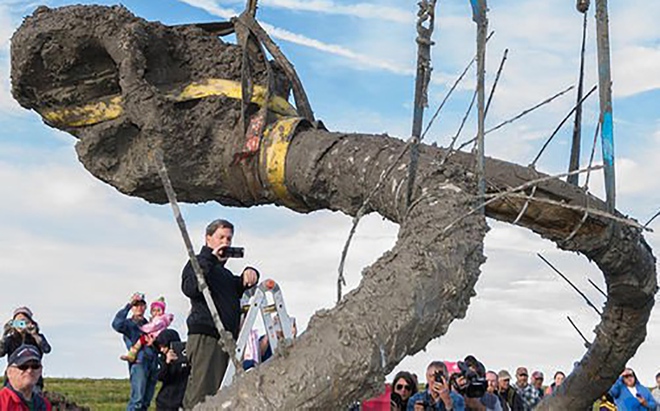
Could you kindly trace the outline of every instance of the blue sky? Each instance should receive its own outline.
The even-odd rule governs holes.
[[[164,294],[175,317],[175,327],[183,334],[188,302],[179,290],[180,271],[187,257],[169,208],[126,197],[89,175],[77,160],[72,136],[46,127],[35,113],[21,109],[10,97],[9,38],[22,19],[43,2],[51,7],[90,2],[46,1],[38,3],[0,0],[0,185],[3,195],[0,204],[0,316],[9,317],[16,305],[29,304],[53,346],[44,371],[49,376],[125,377],[127,368],[117,357],[124,351],[120,336],[110,329],[110,319],[136,289],[147,293],[149,299]],[[352,2],[335,0],[262,0],[258,17],[297,68],[317,115],[331,130],[385,133],[405,139],[410,131],[415,62],[414,23],[417,2],[391,1]],[[405,360],[399,367],[421,373],[426,363],[435,359],[455,360],[471,352],[493,369],[527,366],[551,374],[557,369],[568,371],[585,349],[565,318],[569,314],[589,337],[598,319],[534,254],[540,251],[575,281],[598,305],[603,301],[586,280],[604,283],[599,272],[582,257],[560,252],[553,245],[521,229],[493,222],[486,241],[487,261],[466,318],[453,323],[447,335],[429,343],[426,351]],[[660,4],[632,0],[610,4],[611,22],[618,209],[644,222],[660,207],[660,164],[654,159],[660,145],[660,33],[654,17],[660,15]],[[303,216],[275,206],[236,210],[211,203],[182,207],[196,246],[201,245],[204,224],[215,217],[226,217],[237,224],[236,243],[247,247],[247,262],[281,283],[289,309],[303,328],[314,311],[334,305],[336,272],[341,250],[350,226],[350,217],[325,211]],[[492,81],[504,48],[511,49],[486,125],[493,126],[574,83],[577,76],[581,18],[570,3],[557,0],[504,0],[490,4],[490,28],[496,32],[488,46],[488,82]],[[428,118],[474,53],[474,28],[468,1],[438,2]],[[575,102],[571,93],[515,123],[487,136],[487,155],[528,165],[550,133]],[[244,1],[189,0],[126,1],[122,4],[142,18],[174,24],[225,19],[242,9]],[[362,269],[393,245],[398,227],[372,215],[362,222],[349,256],[347,270],[349,286],[357,286]],[[429,133],[426,142],[446,145],[456,130],[473,92],[474,75],[472,71],[456,92]],[[649,385],[660,366],[660,316],[652,314],[647,340],[630,364]],[[571,129],[568,125],[559,133],[537,166],[547,173],[562,173],[567,167]],[[589,153],[597,111],[596,93],[585,105],[583,153]],[[586,88],[596,83],[593,14],[591,10]],[[590,190],[602,196],[602,173],[594,173]],[[475,132],[475,118],[470,118],[463,139]],[[656,250],[660,248],[656,233],[646,236]]]

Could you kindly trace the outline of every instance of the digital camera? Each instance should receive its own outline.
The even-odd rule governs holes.
[[[244,256],[244,248],[240,247],[227,247],[222,250],[221,249],[220,256],[222,258],[243,258]]]
[[[465,361],[459,361],[457,364],[460,370],[460,373],[455,374],[455,378],[452,379],[452,384],[459,393],[470,398],[480,398],[486,393],[487,387],[487,381],[485,378],[485,366],[472,355],[465,357]],[[462,382],[459,384],[458,377],[460,376],[464,377]]]
[[[25,329],[27,326],[27,322],[24,320],[13,320],[12,323],[12,327],[16,328],[17,329]]]

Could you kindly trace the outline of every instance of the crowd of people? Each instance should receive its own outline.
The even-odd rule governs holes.
[[[220,335],[214,319],[216,313],[224,329],[237,339],[241,322],[241,297],[244,292],[258,283],[260,275],[254,267],[246,267],[239,276],[225,268],[234,235],[234,226],[228,221],[219,219],[211,222],[205,229],[205,244],[196,257],[205,285],[200,287],[198,275],[192,261],[188,261],[182,271],[181,290],[190,301],[190,310],[186,321],[188,330],[187,342],[183,342],[179,334],[169,327],[173,320],[162,297],[152,301],[149,307],[150,318],[146,319],[147,301],[143,293],[134,293],[115,315],[111,327],[122,335],[127,352],[120,358],[127,362],[130,384],[130,397],[126,411],[147,411],[154,397],[158,380],[163,382],[155,400],[158,411],[190,409],[219,390],[230,359],[219,343]],[[456,410],[519,411],[531,410],[543,398],[561,387],[566,374],[558,370],[546,387],[543,372],[535,371],[530,375],[526,367],[517,367],[514,380],[507,370],[489,371],[472,355],[456,363],[433,361],[427,366],[423,390],[415,374],[404,371],[397,373],[392,381],[389,405],[392,411]],[[51,405],[43,396],[42,357],[52,350],[29,307],[18,307],[5,325],[0,340],[0,356],[8,356],[3,387],[0,391],[0,411],[51,411]],[[660,410],[660,372],[656,377],[657,386],[651,391],[640,383],[632,369],[626,368],[602,401],[603,410]],[[267,337],[260,337],[252,330],[243,368],[248,369],[272,355]],[[209,293],[214,307],[213,314],[203,293],[205,287]],[[359,402],[350,409],[360,409]]]
[[[515,371],[515,382],[508,370],[489,371],[473,356],[467,356],[464,361],[454,362],[433,361],[427,367],[425,375],[424,388],[419,390],[420,382],[415,374],[403,370],[396,374],[390,385],[390,411],[461,411],[465,410],[484,411],[530,411],[547,395],[553,394],[562,384],[566,376],[563,371],[556,371],[551,381],[546,381],[542,371],[535,371],[530,374],[526,367],[518,367]],[[655,387],[651,390],[639,382],[632,368],[625,368],[610,390],[604,394],[597,404],[602,411],[660,411],[660,373],[656,374]],[[358,405],[352,409],[359,409]]]

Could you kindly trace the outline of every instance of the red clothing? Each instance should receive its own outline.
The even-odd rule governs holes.
[[[30,409],[26,403],[18,396],[18,394],[8,387],[4,387],[0,392],[0,410],[5,411],[30,411]],[[52,407],[48,400],[35,394],[33,397],[33,401],[35,402],[36,410],[52,411]]]

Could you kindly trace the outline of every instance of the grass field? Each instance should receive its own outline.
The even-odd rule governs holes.
[[[124,411],[128,402],[130,390],[130,385],[128,379],[75,379],[53,378],[45,378],[44,390],[62,395],[70,402],[74,402],[79,406],[89,407],[92,411]],[[156,409],[153,401],[149,410]],[[156,394],[160,387],[160,382],[156,389]],[[0,385],[2,380],[0,377]]]

